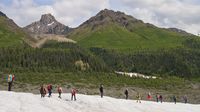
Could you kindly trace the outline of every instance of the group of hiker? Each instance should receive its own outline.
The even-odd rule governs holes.
[[[42,97],[43,99],[46,95],[47,93],[49,98],[50,97],[52,96],[53,88],[52,84],[49,84],[45,87],[43,84],[40,88],[41,99]],[[8,84],[8,91],[11,91],[12,86],[13,82],[15,79],[15,75],[13,74],[9,74],[7,78]],[[73,88],[71,90],[71,100],[75,100],[76,102],[76,94],[78,91],[77,89]],[[162,104],[163,100],[163,96],[162,95],[157,93],[155,97],[157,102],[161,102]],[[103,98],[104,94],[104,88],[102,84],[101,83],[99,87],[100,97]],[[58,94],[59,94],[58,98],[61,98],[61,94],[63,93],[62,87],[60,86],[58,86],[57,89]],[[141,94],[138,92],[136,96],[137,101],[136,99],[137,104],[138,103],[141,103],[141,98],[142,100]],[[125,99],[128,99],[129,97],[129,93],[128,89],[125,89],[124,93],[125,95]],[[152,100],[152,96],[150,92],[147,95],[147,99],[150,100]],[[188,101],[188,99],[186,95],[184,96],[183,97],[184,103],[187,103]],[[176,104],[177,100],[177,98],[178,97],[174,96],[172,98],[175,104]]]
[[[53,88],[52,84],[49,84],[49,86],[48,84],[46,88],[43,84],[40,88],[41,99],[42,98],[44,98],[48,92],[48,97],[51,97],[52,95]],[[58,98],[61,98],[62,91],[63,93],[62,87],[58,86],[57,91],[59,94]]]
[[[47,93],[49,98],[50,97],[52,96],[53,87],[52,84],[48,84],[46,88],[43,84],[40,88],[41,99],[42,97],[43,99],[46,95]],[[77,101],[76,100],[76,93],[78,92],[77,89],[73,88],[72,87],[71,94],[71,100]],[[62,88],[63,87],[59,86],[58,85],[57,89],[58,94],[60,95],[57,97],[61,99],[61,95],[63,92]]]
[[[157,93],[155,97],[156,97],[156,101],[159,102],[163,103],[163,97],[160,93],[160,95]],[[141,103],[141,100],[142,98],[139,92],[138,92],[136,96],[137,101],[136,99],[137,104],[138,103]],[[152,97],[150,91],[147,95],[147,99],[150,100],[152,100]],[[183,100],[185,104],[188,102],[188,99],[186,95],[184,97],[183,95]],[[174,95],[172,98],[174,103],[176,104],[177,102],[177,97]],[[124,93],[125,94],[125,98],[128,99],[128,89],[126,89]]]
[[[47,93],[49,98],[50,97],[52,96],[53,87],[52,84],[49,84],[45,87],[43,84],[40,88],[41,99],[42,97],[43,99],[46,95]],[[76,93],[79,91],[77,89],[73,88],[71,90],[71,100],[77,101],[76,100]],[[104,92],[102,83],[99,88],[101,98],[103,98]],[[61,95],[63,91],[61,86],[58,86],[57,91],[59,94],[58,98],[61,98]]]

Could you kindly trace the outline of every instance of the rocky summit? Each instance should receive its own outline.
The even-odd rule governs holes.
[[[61,35],[66,34],[72,29],[70,28],[69,27],[64,25],[57,21],[53,15],[49,14],[45,14],[43,15],[42,15],[40,20],[29,25],[24,28],[27,31],[34,34],[56,34]]]
[[[97,14],[98,15],[92,17],[81,25],[80,27],[92,26],[94,28],[98,26],[104,25],[110,23],[115,23],[123,27],[127,27],[126,28],[130,26],[130,24],[140,23],[144,23],[142,21],[135,18],[131,16],[125,14],[125,13],[118,11],[116,12],[112,10],[105,9],[101,11]]]

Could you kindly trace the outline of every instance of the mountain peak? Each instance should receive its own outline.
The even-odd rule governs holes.
[[[29,25],[24,28],[29,32],[33,33],[34,34],[60,34],[58,35],[62,34],[66,34],[72,29],[70,28],[69,27],[62,24],[56,20],[54,16],[49,13],[50,14],[46,14],[42,15],[40,20]]]
[[[105,9],[103,10],[102,10],[96,15],[107,15],[115,13],[113,10]]]
[[[119,24],[118,25],[128,28],[127,27],[131,25],[131,24],[142,23],[142,21],[141,20],[137,20],[137,19],[129,15],[127,15],[124,13],[119,11],[115,11],[107,9],[103,9],[105,10],[101,10],[98,14],[97,12],[97,15],[92,17],[81,25],[79,26],[87,27],[88,25],[93,27],[91,28],[93,29],[98,26],[110,24],[109,23]]]
[[[115,11],[107,9],[103,9],[105,10],[101,10],[97,15],[100,15],[111,16],[111,17],[120,15],[127,16],[125,13],[119,11]]]
[[[0,16],[7,17],[5,13],[4,15],[4,13],[0,11]]]
[[[44,24],[49,24],[53,22],[56,22],[56,20],[54,16],[49,13],[50,14],[43,14],[41,17],[40,22]]]

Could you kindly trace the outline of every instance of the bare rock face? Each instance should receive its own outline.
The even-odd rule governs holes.
[[[137,19],[131,16],[125,14],[125,13],[118,11],[116,12],[112,10],[105,9],[101,11],[97,14],[97,15],[91,18],[81,25],[88,24],[107,24],[108,22],[112,22],[117,23],[123,26],[125,26],[130,22],[134,23],[135,22],[142,22],[141,20],[137,20]]]
[[[24,28],[26,30],[31,33],[36,34],[54,34],[63,35],[68,33],[71,29],[70,27],[69,29],[69,27],[62,24],[55,19],[55,17],[50,14],[45,14],[43,15],[42,15],[40,20],[29,25]]]
[[[179,33],[186,36],[191,36],[194,35],[183,30],[176,28],[168,28],[167,30],[174,32]]]

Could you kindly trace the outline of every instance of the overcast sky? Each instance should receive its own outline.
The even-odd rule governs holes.
[[[174,27],[179,28],[191,33],[196,34],[200,33],[200,0],[0,0],[0,10],[5,13],[8,17],[13,19],[18,25],[22,27],[39,20],[41,15],[46,13],[50,13],[54,15],[58,21],[68,26],[72,27],[76,27],[86,20],[93,16],[101,10],[106,8],[111,9],[117,11],[121,11],[133,16],[136,18],[140,19],[147,23],[147,22],[162,27]]]

